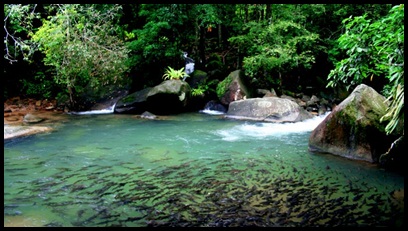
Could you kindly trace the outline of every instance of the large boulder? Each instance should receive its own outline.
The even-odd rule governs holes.
[[[385,135],[385,127],[388,122],[380,122],[380,118],[385,114],[387,107],[386,99],[372,88],[366,85],[362,84],[355,88],[353,92],[334,109],[312,132],[309,139],[309,150],[313,152],[318,152],[329,153],[353,159],[363,160],[370,162],[377,162],[380,155],[386,152],[391,142],[392,138]]]
[[[187,105],[191,90],[190,86],[187,82],[179,80],[167,80],[152,88],[147,94],[148,110],[149,111],[155,114],[170,114],[179,113],[183,111]]]
[[[128,95],[128,90],[120,90],[113,92],[108,96],[107,97],[100,100],[93,105],[89,110],[101,110],[109,108],[112,108],[119,100],[127,95]]]
[[[230,103],[228,111],[226,115],[227,118],[261,121],[274,122],[297,122],[314,117],[302,108],[297,104],[289,99],[285,99],[276,97],[265,97],[263,98],[253,98],[244,100],[234,101]]]
[[[251,94],[248,88],[245,84],[245,82],[243,78],[242,73],[239,69],[235,71],[231,72],[223,81],[218,84],[216,91],[221,103],[225,105],[229,105],[231,102],[244,99],[252,97],[251,96]]]
[[[149,92],[149,91],[153,88],[149,87],[142,90],[135,92],[124,97],[118,100],[115,106],[114,112],[117,113],[133,113],[138,114],[143,112],[146,111],[147,103],[147,96]]]
[[[145,111],[149,111],[155,114],[171,114],[178,113],[182,112],[185,108],[187,104],[191,89],[188,83],[184,81],[178,80],[167,80],[154,87],[150,88],[146,88],[140,91],[135,92],[119,100],[116,104],[114,111],[117,113],[132,113],[139,114]]]

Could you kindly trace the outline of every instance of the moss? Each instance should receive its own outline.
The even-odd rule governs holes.
[[[227,76],[224,80],[219,83],[216,89],[217,96],[220,98],[225,94],[229,87],[229,86],[233,80],[232,75],[233,74],[231,74]]]
[[[132,95],[129,95],[121,99],[122,103],[129,103],[134,101],[135,99],[136,98]]]
[[[196,70],[190,75],[193,77],[204,77],[208,74],[205,72],[200,70]]]

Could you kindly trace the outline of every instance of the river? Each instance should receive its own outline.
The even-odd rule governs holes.
[[[230,120],[217,113],[188,113],[165,117],[161,120],[144,120],[131,115],[84,113],[80,115],[67,115],[68,121],[58,125],[53,132],[5,141],[4,148],[4,226],[64,226],[107,227],[124,226],[132,227],[155,226],[295,226],[301,227],[316,226],[401,226],[404,210],[391,194],[404,188],[404,177],[367,163],[349,160],[328,154],[308,153],[308,139],[311,132],[325,117],[321,116],[303,122],[279,124]]]

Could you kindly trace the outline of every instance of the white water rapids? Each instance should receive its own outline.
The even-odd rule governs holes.
[[[228,141],[235,141],[254,138],[259,139],[263,139],[272,136],[280,136],[295,133],[299,133],[310,132],[314,130],[330,113],[330,112],[325,113],[325,114],[306,120],[300,122],[290,123],[281,123],[259,122],[247,122],[243,124],[234,126],[230,128],[226,129],[217,130],[216,133],[221,136],[223,140]]]

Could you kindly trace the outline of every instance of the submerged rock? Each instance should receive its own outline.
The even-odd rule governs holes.
[[[363,160],[370,162],[377,162],[380,155],[386,152],[390,144],[392,139],[386,135],[385,130],[386,122],[380,123],[380,118],[384,115],[388,105],[387,105],[385,97],[376,92],[373,88],[363,84],[361,84],[342,102],[335,108],[330,115],[325,118],[312,132],[309,139],[309,150],[313,152],[320,152],[329,153],[353,159]]]
[[[147,111],[146,111],[140,115],[140,118],[147,119],[152,119],[152,120],[157,118],[157,116]]]

